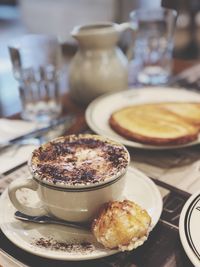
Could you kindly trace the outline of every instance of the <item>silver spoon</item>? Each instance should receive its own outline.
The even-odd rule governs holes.
[[[71,222],[59,219],[44,215],[42,216],[30,216],[20,212],[21,211],[16,211],[14,215],[14,216],[16,219],[28,222],[31,222],[43,224],[57,224],[66,226],[79,229],[86,230],[90,230],[90,226],[89,223],[85,223]]]

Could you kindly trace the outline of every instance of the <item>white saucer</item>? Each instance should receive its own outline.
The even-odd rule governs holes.
[[[119,251],[105,249],[99,244],[95,240],[92,234],[88,231],[69,228],[64,226],[52,225],[44,225],[31,223],[27,223],[19,221],[14,218],[15,209],[11,203],[8,196],[7,189],[2,195],[0,199],[0,226],[3,232],[11,242],[12,242],[17,246],[33,254],[48,258],[74,261],[94,259],[111,255],[116,253]],[[146,209],[152,218],[152,229],[157,223],[160,217],[162,209],[162,199],[159,191],[157,187],[149,178],[139,171],[129,167],[124,194],[125,198],[134,201]],[[68,251],[59,249],[57,250],[38,246],[36,242],[42,238],[48,240],[50,239],[65,243],[74,243],[78,244],[75,250]],[[18,191],[20,200],[21,201],[31,202],[36,200],[36,196],[31,194],[30,191]],[[80,248],[84,248],[83,244],[88,243],[92,244],[90,248],[85,249],[85,252],[81,252]]]
[[[180,216],[179,227],[179,232],[181,241],[185,251],[191,261],[196,267],[200,267],[200,191],[190,197],[185,204],[183,208]]]
[[[88,125],[92,130],[98,134],[102,135],[117,141],[127,146],[132,147],[143,149],[152,149],[156,150],[165,149],[171,149],[190,146],[200,143],[200,134],[198,140],[182,145],[178,145],[156,146],[144,144],[132,141],[127,139],[113,131],[108,122],[110,117],[113,112],[121,108],[128,106],[147,103],[155,103],[171,101],[172,102],[200,102],[200,93],[192,92],[188,90],[172,88],[168,87],[146,87],[144,88],[134,88],[116,93],[108,94],[99,97],[90,103],[86,111],[86,120]]]

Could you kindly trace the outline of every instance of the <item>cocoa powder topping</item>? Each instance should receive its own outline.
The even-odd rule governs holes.
[[[73,135],[64,137],[58,138],[40,147],[33,152],[31,166],[33,173],[37,175],[41,180],[56,184],[59,183],[71,185],[75,185],[96,183],[103,181],[120,173],[128,166],[128,156],[127,152],[123,146],[103,138],[97,138],[96,136],[88,135],[81,135],[77,136]]]

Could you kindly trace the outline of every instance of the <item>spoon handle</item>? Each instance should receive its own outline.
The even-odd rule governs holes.
[[[14,216],[16,219],[28,222],[31,222],[43,224],[57,224],[66,226],[79,229],[85,230],[89,230],[90,228],[89,223],[85,223],[71,222],[55,218],[48,216],[30,216],[20,212],[21,211],[16,211],[14,215]]]

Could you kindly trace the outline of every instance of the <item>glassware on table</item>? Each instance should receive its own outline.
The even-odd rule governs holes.
[[[134,32],[134,44],[131,49],[132,57],[130,64],[130,77],[134,77],[139,83],[145,84],[156,85],[166,83],[171,73],[172,65],[171,61],[173,48],[173,32],[175,25],[176,11],[168,9],[162,8],[158,8],[154,9],[138,9],[131,12],[130,16],[132,27],[135,31]]]
[[[22,107],[22,111],[21,115],[23,119],[44,123],[48,123],[59,116],[61,112],[60,91],[59,85],[60,81],[61,65],[61,49],[56,37],[47,35],[37,34],[29,34],[10,42],[8,47],[12,64],[14,77],[19,82],[19,90]]]
[[[175,7],[177,8],[178,14],[176,25],[175,34],[175,39],[174,54],[176,58],[186,59],[200,59],[200,1],[198,0],[180,0],[182,1],[178,1],[177,5]],[[163,4],[168,4],[167,0],[165,0]],[[174,3],[170,3],[173,8]]]

